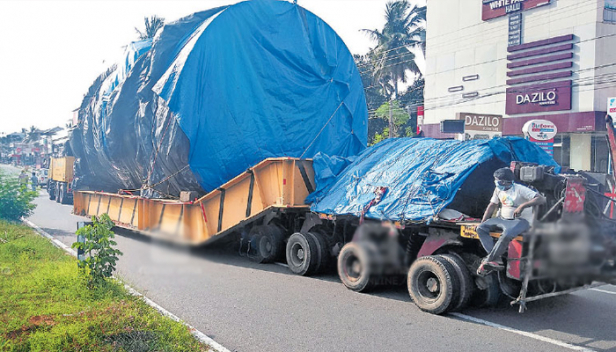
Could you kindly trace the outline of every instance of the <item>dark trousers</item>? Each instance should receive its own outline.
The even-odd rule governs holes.
[[[487,261],[496,261],[501,262],[503,255],[506,251],[510,242],[516,237],[530,228],[530,224],[527,220],[520,218],[509,220],[498,218],[491,218],[477,227],[476,231],[482,244],[488,255],[486,258]],[[500,229],[502,233],[499,239],[494,244],[494,238],[490,237],[490,232],[496,229]]]

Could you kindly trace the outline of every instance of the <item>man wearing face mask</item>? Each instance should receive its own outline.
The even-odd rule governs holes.
[[[504,269],[502,256],[506,252],[510,241],[530,228],[530,222],[532,218],[532,207],[547,202],[543,196],[527,187],[514,183],[514,173],[508,168],[497,169],[494,175],[496,188],[482,219],[482,223],[477,227],[476,231],[482,244],[488,255],[484,258],[477,271],[477,275],[488,275],[491,271]],[[496,229],[502,230],[502,234],[495,244],[490,232]],[[499,204],[501,208],[497,217],[492,219],[492,215]]]

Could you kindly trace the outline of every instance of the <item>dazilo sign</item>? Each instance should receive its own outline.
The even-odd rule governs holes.
[[[527,113],[555,111],[571,110],[571,97],[572,87],[571,89],[572,80],[563,81],[537,85],[508,88],[506,91],[506,114],[511,115]]]
[[[493,132],[502,132],[502,115],[488,115],[484,114],[464,113],[457,113],[457,120],[465,120],[465,131]]]

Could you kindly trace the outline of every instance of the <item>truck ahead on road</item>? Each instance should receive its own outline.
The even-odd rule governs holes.
[[[71,156],[64,157],[51,157],[48,174],[47,191],[50,199],[62,204],[70,204],[73,199],[73,191],[71,185],[74,178],[74,173],[73,169],[75,158]]]
[[[613,200],[607,196],[614,184],[612,176],[580,172],[557,174],[554,166],[514,160],[509,164],[518,182],[533,188],[547,198],[547,206],[535,209],[532,229],[510,243],[506,257],[506,269],[484,277],[477,275],[476,270],[485,254],[475,231],[479,219],[448,208],[438,212],[428,221],[420,221],[368,216],[371,207],[377,207],[381,202],[406,200],[394,198],[409,184],[393,183],[386,187],[342,181],[342,199],[369,196],[358,213],[321,212],[305,204],[306,197],[317,189],[312,161],[293,158],[267,159],[199,199],[183,194],[181,200],[149,199],[127,192],[120,194],[86,191],[75,191],[74,214],[86,216],[108,214],[117,225],[153,236],[192,245],[226,242],[235,244],[242,255],[261,263],[285,261],[291,271],[299,275],[314,275],[336,267],[342,283],[351,290],[363,292],[379,285],[407,284],[410,296],[420,309],[436,314],[462,309],[471,303],[481,306],[493,306],[506,296],[523,311],[527,302],[563,294],[616,280],[616,218],[613,213]],[[457,190],[453,203],[464,209],[485,209],[488,200],[480,194],[493,191],[492,172],[504,164],[498,157],[480,165]],[[431,174],[426,179],[437,189],[443,185],[432,178],[452,176],[440,169],[446,161],[426,157],[431,166],[424,171]],[[359,161],[349,165],[352,181],[366,176],[356,171]],[[400,159],[397,163],[404,174],[408,159]],[[453,143],[452,148],[463,149],[467,142]],[[426,199],[414,199],[414,203],[431,203]],[[359,187],[363,190],[351,196]],[[333,188],[330,193],[341,192]]]

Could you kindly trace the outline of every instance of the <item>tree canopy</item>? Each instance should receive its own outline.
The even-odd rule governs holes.
[[[143,32],[136,27],[135,26],[135,30],[139,36],[139,40],[144,40],[153,38],[158,30],[163,27],[165,19],[154,15],[149,17],[144,18],[145,29]]]

